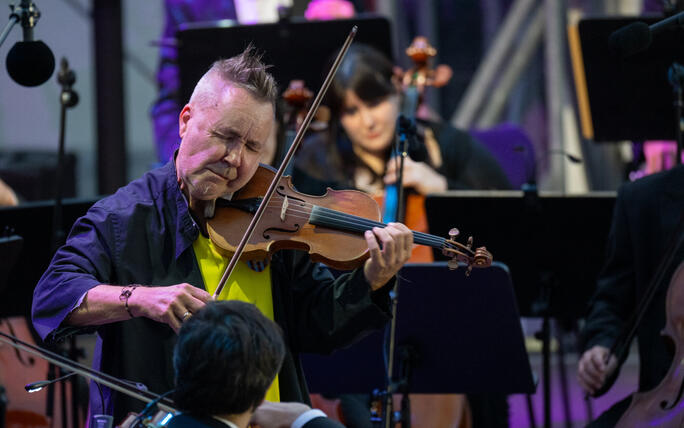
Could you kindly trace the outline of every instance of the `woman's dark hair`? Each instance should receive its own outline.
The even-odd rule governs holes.
[[[285,347],[280,329],[275,323],[264,316],[253,304],[237,301],[210,302],[182,325],[174,351],[173,359],[176,382],[174,401],[180,410],[199,416],[207,416],[225,414],[240,414],[256,408],[262,401],[280,368],[285,354]]]
[[[354,172],[357,166],[363,166],[353,152],[351,141],[346,136],[339,123],[339,119],[343,113],[346,91],[351,90],[363,101],[370,104],[380,101],[389,96],[398,93],[393,81],[393,64],[382,52],[368,45],[360,44],[353,44],[347,53],[335,77],[327,94],[325,104],[330,108],[332,120],[328,129],[328,138],[333,141],[336,148],[335,156],[339,156],[338,168],[342,177],[349,179],[354,176]],[[369,170],[374,175],[374,171]]]
[[[329,91],[326,103],[331,109],[333,117],[339,118],[344,105],[346,90],[352,90],[359,98],[365,102],[371,103],[382,99],[397,92],[392,80],[393,72],[393,64],[384,54],[369,45],[357,44],[350,47],[333,81]]]

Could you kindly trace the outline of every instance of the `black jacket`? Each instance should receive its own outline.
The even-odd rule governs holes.
[[[674,232],[680,217],[684,210],[684,165],[671,170],[650,176],[625,185],[619,190],[608,240],[607,259],[598,281],[596,292],[592,299],[582,334],[585,350],[599,344],[610,348],[643,296]],[[639,391],[652,389],[662,380],[670,365],[673,355],[660,333],[665,324],[665,299],[669,282],[676,268],[684,258],[684,246],[680,245],[673,262],[667,269],[665,276],[637,332],[640,361]],[[604,390],[610,387],[617,374],[617,369],[615,375],[604,385]],[[623,364],[625,355],[619,363]]]

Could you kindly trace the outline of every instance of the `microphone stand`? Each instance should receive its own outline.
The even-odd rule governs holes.
[[[0,47],[12,29],[17,23],[22,22],[22,27],[32,29],[40,17],[40,12],[34,4],[30,1],[22,0],[19,6],[10,5],[11,12],[8,23],[0,34]],[[32,33],[28,33],[29,37],[24,40],[32,40]],[[27,35],[26,30],[24,35]]]
[[[400,276],[397,274],[390,296],[391,300],[391,319],[389,336],[387,364],[387,386],[385,400],[385,410],[383,414],[385,428],[390,428],[395,422],[401,422],[402,428],[410,428],[410,402],[408,394],[408,379],[403,379],[399,383],[393,381],[394,359],[396,340],[396,322]],[[394,219],[399,222],[403,221],[404,211],[404,196],[403,177],[404,161],[408,153],[408,141],[416,137],[416,129],[412,114],[416,110],[418,95],[416,88],[412,87],[407,90],[403,111],[397,122],[398,143],[395,152],[399,157],[399,164],[396,187],[397,197],[396,211]],[[392,394],[399,384],[402,394],[401,409],[399,421],[394,421],[394,416]],[[385,199],[390,196],[386,194]]]
[[[677,62],[673,62],[668,71],[668,80],[673,89],[674,95],[674,105],[675,121],[676,127],[675,131],[677,146],[675,162],[675,165],[680,165],[683,146],[682,127],[682,112],[684,104],[682,94],[682,84],[684,80],[684,67]]]
[[[52,237],[52,253],[56,252],[59,247],[63,244],[66,234],[62,225],[62,218],[63,180],[66,114],[67,109],[77,105],[79,98],[77,92],[71,88],[76,81],[75,73],[70,69],[66,58],[62,58],[60,68],[57,79],[62,89],[60,95],[60,124],[56,173],[55,182],[55,204],[53,212]],[[78,413],[78,378],[70,378],[71,388],[71,402],[72,424],[73,428],[79,428]],[[75,361],[82,356],[82,351],[76,345],[75,337],[71,336],[69,340],[69,348],[66,353],[70,359]],[[63,426],[66,427],[66,386],[64,382],[60,384]],[[54,402],[54,384],[48,385],[47,415],[52,417]],[[56,368],[54,364],[49,364],[48,379],[53,380],[56,374]]]

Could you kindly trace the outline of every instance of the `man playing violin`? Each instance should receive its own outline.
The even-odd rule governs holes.
[[[73,227],[65,245],[59,249],[34,291],[32,314],[35,328],[46,341],[60,340],[74,333],[97,332],[98,336],[94,366],[110,374],[147,385],[151,391],[162,392],[173,388],[171,353],[180,325],[208,302],[226,263],[206,236],[206,220],[212,216],[215,199],[229,196],[251,180],[273,125],[276,84],[252,49],[248,49],[239,56],[216,62],[199,82],[179,118],[181,145],[173,160],[96,203]],[[303,252],[280,251],[269,260],[240,262],[219,297],[254,302],[261,312],[278,323],[285,333],[287,349],[283,365],[266,396],[267,400],[309,402],[298,352],[328,352],[350,343],[368,331],[383,326],[388,319],[388,287],[384,287],[408,259],[412,245],[412,233],[401,223],[365,232],[370,255],[363,267],[336,278],[324,267],[312,263]],[[141,408],[141,404],[107,390],[103,409],[97,390],[91,392],[91,412],[112,414],[120,421],[126,412]]]

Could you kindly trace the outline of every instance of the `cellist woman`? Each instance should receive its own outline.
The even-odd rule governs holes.
[[[385,186],[396,182],[395,162],[390,161],[391,148],[396,136],[396,124],[402,101],[401,85],[395,77],[394,66],[381,52],[367,45],[357,44],[351,47],[327,95],[326,104],[330,109],[332,116],[328,130],[306,139],[297,156],[293,177],[295,184],[300,191],[311,194],[323,194],[327,186],[335,189],[352,188],[372,193],[381,192]],[[419,139],[423,142],[427,155],[424,161],[405,160],[403,184],[417,193],[425,194],[453,189],[509,189],[510,185],[502,169],[488,150],[465,132],[443,123],[421,120],[418,129]]]

